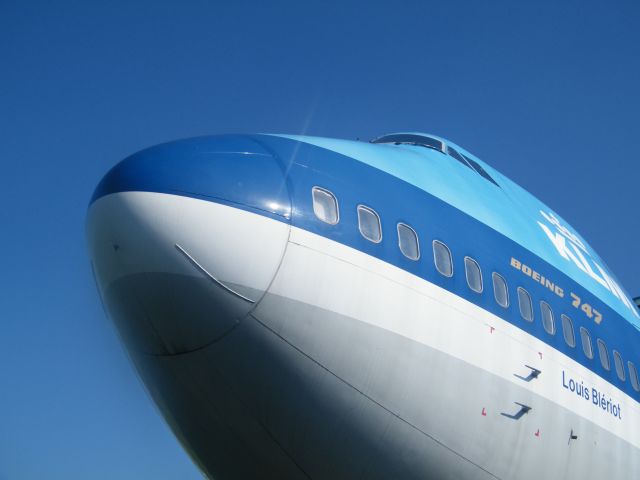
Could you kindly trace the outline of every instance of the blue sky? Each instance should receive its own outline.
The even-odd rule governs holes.
[[[640,9],[637,2],[591,1],[306,2],[210,1],[48,2],[0,1],[0,243],[2,273],[0,281],[0,479],[176,479],[201,478],[148,399],[100,305],[90,271],[84,235],[85,210],[93,188],[111,165],[134,151],[167,140],[198,135],[237,132],[276,132],[367,139],[392,131],[412,130],[436,133],[461,144],[543,200],[569,221],[597,250],[630,293],[640,296],[638,199],[640,112]]]

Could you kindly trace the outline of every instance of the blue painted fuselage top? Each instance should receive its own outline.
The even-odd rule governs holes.
[[[414,145],[377,144],[312,137],[255,134],[200,137],[158,145],[132,155],[115,166],[97,186],[92,202],[103,196],[124,191],[145,191],[181,195],[230,205],[284,222],[359,250],[439,286],[508,321],[570,357],[640,402],[640,394],[632,388],[628,373],[624,382],[616,376],[612,353],[615,348],[626,361],[640,365],[640,328],[636,308],[592,248],[558,215],[541,202],[469,152],[447,140],[432,135],[480,164],[497,182],[497,186],[443,152]],[[340,220],[335,226],[319,221],[313,211],[311,190],[315,186],[331,191],[339,201]],[[358,228],[357,205],[365,205],[377,211],[382,221],[382,242],[375,244],[364,238]],[[397,223],[408,223],[418,234],[421,257],[417,262],[404,256],[398,247]],[[452,250],[454,275],[446,278],[435,270],[432,254],[432,240],[442,241]],[[473,257],[481,265],[485,287],[481,293],[473,292],[466,283],[464,257]],[[491,285],[491,272],[497,272],[508,281],[510,302],[506,309],[497,304]],[[521,319],[516,288],[523,287],[531,294],[535,319],[532,323]],[[555,314],[556,334],[544,331],[538,302],[547,301]],[[559,315],[571,317],[576,335],[576,347],[570,347],[563,338]],[[594,359],[587,358],[581,347],[579,331],[582,326],[589,330],[594,344]],[[599,337],[609,348],[611,368],[605,371],[600,362],[595,342]]]

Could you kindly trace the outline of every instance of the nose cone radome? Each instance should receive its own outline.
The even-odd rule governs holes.
[[[288,240],[291,206],[283,166],[257,142],[242,136],[205,137],[174,142],[150,148],[125,159],[113,168],[98,185],[90,206],[87,219],[87,235],[95,277],[105,306],[129,348],[145,353],[168,355],[193,351],[216,341],[233,329],[261,298],[277,271]]]

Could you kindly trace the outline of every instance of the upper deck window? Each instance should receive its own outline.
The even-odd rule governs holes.
[[[624,364],[621,356],[619,352],[615,350],[613,351],[614,359],[614,363],[616,371],[617,374],[620,380],[625,381],[626,376],[625,375]]]
[[[638,376],[638,372],[634,364],[630,361],[627,364],[628,366],[631,382],[634,389],[635,390],[640,392],[640,382]]]
[[[433,149],[438,151],[444,154],[445,147],[443,142],[434,138],[425,135],[409,134],[391,134],[372,140],[371,143],[382,144],[392,144],[399,145],[404,144],[421,146]]]
[[[492,276],[493,280],[494,296],[497,303],[501,306],[505,308],[509,307],[509,299],[507,286],[506,281],[499,273],[493,272]]]
[[[481,293],[483,289],[482,275],[480,267],[478,263],[473,259],[469,257],[465,257],[464,261],[465,263],[465,268],[466,278],[469,288],[475,292]]]
[[[398,223],[397,226],[399,247],[404,256],[412,260],[419,260],[420,254],[417,233],[409,226],[403,223]]]
[[[495,180],[490,176],[482,166],[467,156],[466,155],[462,155],[466,161],[470,164],[473,169],[475,170],[482,176],[497,186],[499,186]]]
[[[587,329],[583,327],[580,327],[581,340],[583,351],[586,357],[592,360],[594,355],[593,350],[591,338],[589,333]]]
[[[572,321],[568,316],[563,314],[561,315],[563,334],[566,343],[572,348],[576,346],[574,329]]]
[[[600,360],[602,366],[606,371],[610,370],[610,361],[606,345],[603,340],[598,338],[597,343]]]
[[[337,224],[339,220],[338,202],[335,196],[329,191],[319,187],[312,187],[313,208],[314,212],[318,219],[326,223],[333,225]]]
[[[518,295],[519,308],[522,318],[529,322],[533,322],[533,314],[532,301],[530,296],[528,292],[522,287],[518,287],[517,291]]]
[[[437,240],[433,240],[433,246],[434,260],[437,270],[443,275],[447,277],[453,277],[453,269],[452,258],[451,253],[448,247],[443,243]]]
[[[372,209],[363,205],[358,205],[357,210],[358,215],[359,229],[363,237],[372,242],[379,243],[382,239],[382,235],[380,219],[377,213]]]
[[[540,303],[542,318],[543,327],[548,334],[555,335],[555,325],[553,313],[551,307],[546,302],[542,301]]]

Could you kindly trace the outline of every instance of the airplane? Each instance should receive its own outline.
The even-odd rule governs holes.
[[[86,231],[92,267],[100,297],[145,387],[182,446],[207,478],[219,479],[273,478],[310,479],[640,479],[640,309],[595,251],[559,214],[466,149],[446,139],[417,131],[386,134],[369,142],[291,135],[261,134],[205,136],[166,143],[140,151],[116,164],[98,184],[88,207]]]

